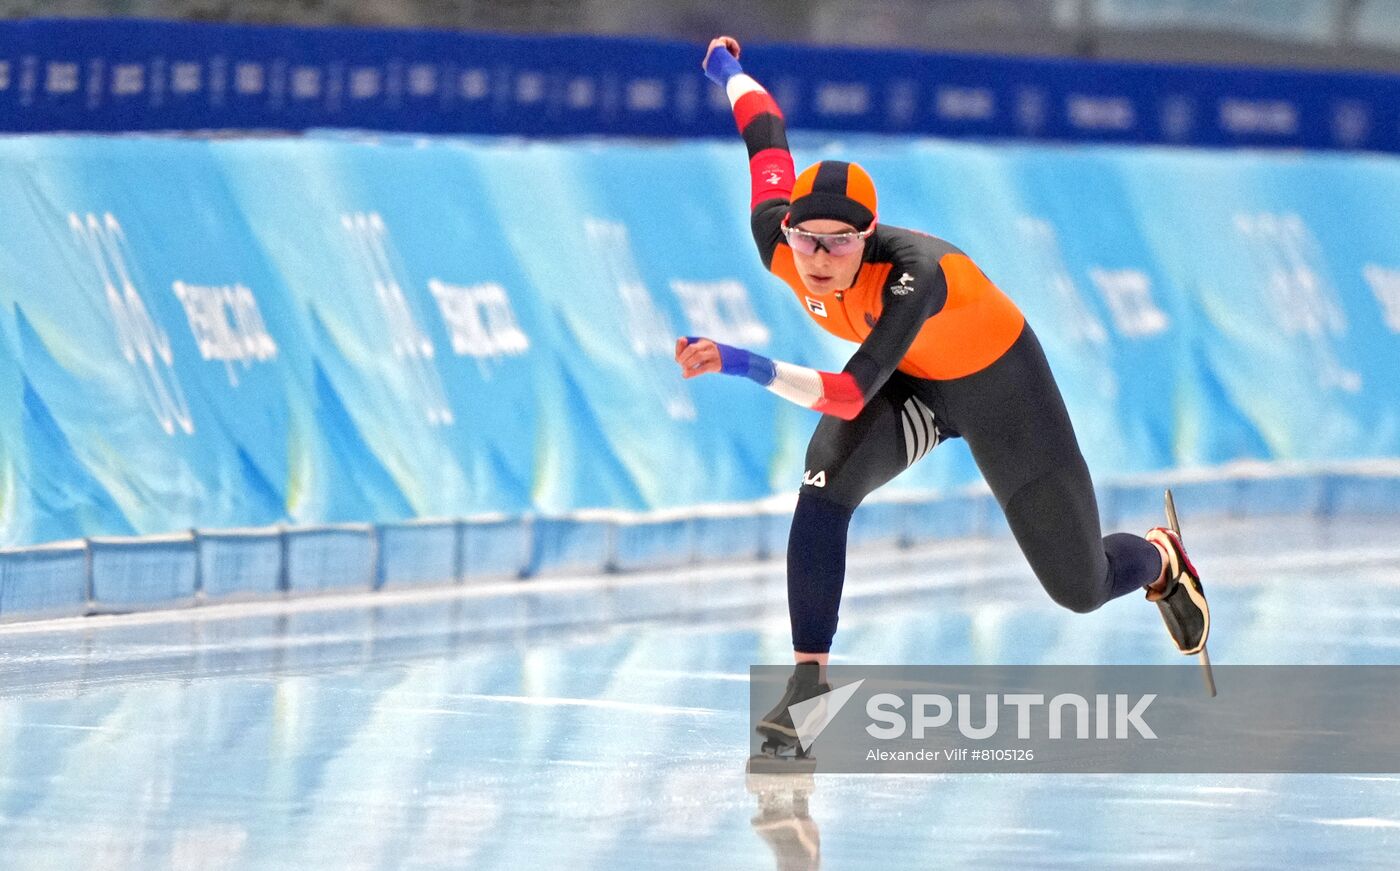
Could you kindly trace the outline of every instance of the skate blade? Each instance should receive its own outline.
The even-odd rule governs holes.
[[[803,775],[810,776],[816,772],[816,759],[810,756],[802,757],[793,756],[783,757],[760,753],[750,756],[746,766],[746,772],[751,775],[781,775],[792,776]]]

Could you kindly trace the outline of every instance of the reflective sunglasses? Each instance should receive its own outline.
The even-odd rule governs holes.
[[[837,233],[815,233],[788,226],[785,222],[781,227],[788,244],[795,252],[805,255],[814,255],[819,248],[837,257],[847,255],[859,250],[875,228],[874,222],[865,231],[852,231]]]

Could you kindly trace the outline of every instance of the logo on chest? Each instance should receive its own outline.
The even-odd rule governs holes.
[[[805,301],[808,308],[812,313],[820,317],[824,318],[828,317],[827,311],[824,302],[809,297],[805,297]]]

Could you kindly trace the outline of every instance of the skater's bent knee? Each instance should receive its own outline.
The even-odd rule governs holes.
[[[1096,610],[1104,604],[1105,599],[1098,595],[1095,590],[1080,584],[1054,585],[1046,583],[1045,587],[1052,600],[1058,605],[1076,613],[1088,613]]]

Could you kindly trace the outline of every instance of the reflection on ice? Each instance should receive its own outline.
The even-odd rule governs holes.
[[[747,776],[746,785],[748,792],[758,798],[758,813],[749,821],[755,832],[772,850],[778,871],[815,871],[821,866],[821,844],[819,827],[809,814],[809,799],[815,788],[815,777],[810,774],[751,774]]]

